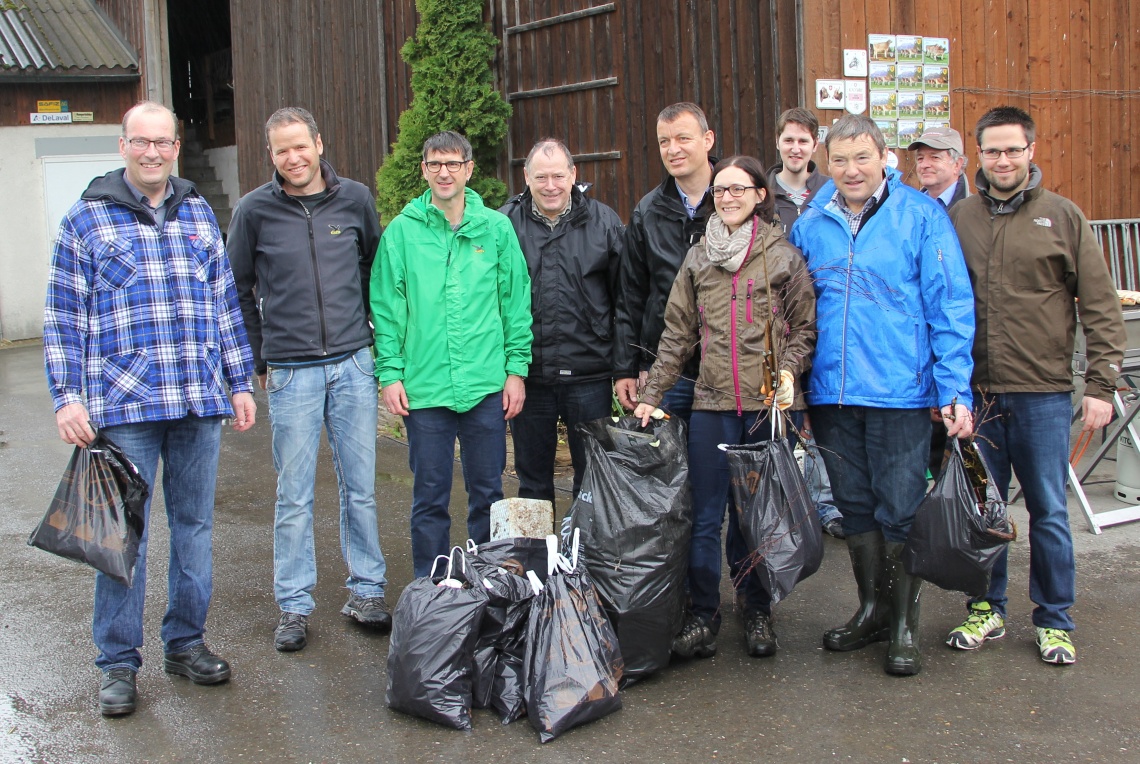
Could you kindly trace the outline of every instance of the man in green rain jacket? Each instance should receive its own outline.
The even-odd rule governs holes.
[[[468,496],[468,535],[478,544],[489,541],[490,505],[503,497],[501,476],[506,463],[506,422],[522,410],[525,378],[532,355],[530,285],[526,263],[509,218],[484,206],[479,195],[465,188],[473,170],[471,145],[463,136],[447,130],[425,141],[421,170],[430,190],[410,202],[384,231],[373,267],[370,295],[376,341],[376,371],[387,411],[405,417],[413,482],[411,529],[414,576],[427,576],[437,555],[446,554],[450,544],[449,502],[452,484],[455,438],[459,438],[464,481]]]

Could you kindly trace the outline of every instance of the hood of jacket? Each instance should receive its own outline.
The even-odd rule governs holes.
[[[410,201],[403,209],[401,213],[416,221],[431,227],[445,226],[451,227],[443,211],[432,203],[432,193],[429,188],[420,196]],[[487,224],[484,214],[487,210],[480,195],[469,188],[464,188],[465,209],[459,229],[465,234],[479,233]]]
[[[1030,163],[1028,181],[1026,187],[1008,199],[997,199],[990,195],[990,184],[980,167],[977,172],[975,178],[975,186],[978,192],[982,196],[991,212],[995,214],[1010,214],[1016,211],[1024,202],[1027,198],[1031,198],[1036,195],[1036,190],[1040,188],[1043,176],[1041,171],[1037,165]]]
[[[121,204],[137,212],[151,216],[150,211],[138,200],[125,180],[125,169],[120,168],[92,180],[81,196],[83,200],[92,201],[103,199]],[[169,179],[173,189],[173,195],[170,203],[171,209],[176,208],[187,196],[198,194],[197,189],[192,182],[172,175]]]

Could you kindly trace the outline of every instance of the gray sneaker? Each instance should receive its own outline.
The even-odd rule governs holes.
[[[282,612],[277,626],[274,633],[274,645],[276,650],[283,652],[299,651],[307,645],[307,616],[302,614],[287,612]]]
[[[351,618],[364,625],[372,628],[383,633],[390,631],[392,626],[392,619],[391,612],[383,596],[363,597],[353,593],[341,610],[341,614]]]

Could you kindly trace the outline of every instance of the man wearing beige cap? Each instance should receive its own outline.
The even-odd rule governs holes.
[[[907,148],[914,151],[917,171],[924,193],[939,201],[946,210],[971,194],[963,171],[966,163],[963,140],[958,131],[948,127],[936,127],[926,131]]]

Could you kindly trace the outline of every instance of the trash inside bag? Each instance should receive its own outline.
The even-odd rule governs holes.
[[[619,689],[623,666],[618,640],[601,606],[596,590],[578,556],[577,532],[569,559],[552,551],[547,580],[533,600],[526,636],[525,675],[528,718],[544,744],[571,728],[603,717],[621,708]],[[550,535],[549,541],[556,550],[558,538]]]
[[[618,637],[624,662],[623,686],[664,668],[669,664],[672,639],[681,630],[692,521],[685,428],[681,419],[653,420],[644,428],[637,417],[599,419],[576,426],[586,448],[587,464],[580,491],[563,523],[564,540],[572,529],[580,529],[584,562]]]
[[[974,441],[963,444],[956,438],[951,438],[946,459],[938,480],[917,510],[903,553],[903,562],[908,573],[922,578],[944,589],[963,592],[970,596],[983,596],[988,589],[990,573],[999,554],[1016,535],[1016,529],[1008,516],[1006,503],[1002,500],[983,457]]]
[[[404,589],[394,612],[388,659],[388,683],[386,702],[390,708],[461,730],[471,729],[473,654],[488,596],[482,577],[476,569],[468,563],[462,550],[456,546],[448,557],[438,557],[429,576],[415,580]]]
[[[499,716],[502,723],[508,724],[526,713],[523,675],[526,628],[534,591],[518,558],[541,560],[541,571],[545,579],[547,554],[545,539],[501,539],[485,554],[492,544],[477,547],[468,541],[469,561],[483,577],[488,594],[488,604],[483,616],[474,653],[473,706],[477,708],[491,707]],[[534,542],[542,546],[541,555],[534,554]]]
[[[785,438],[779,437],[762,443],[726,447],[732,490],[740,528],[752,554],[745,567],[751,565],[774,605],[791,593],[797,583],[812,575],[819,568],[823,554],[822,530],[803,475]]]
[[[100,432],[88,447],[76,447],[46,514],[26,543],[55,554],[89,564],[117,582],[131,587],[143,527],[145,505],[150,488],[119,447]]]

